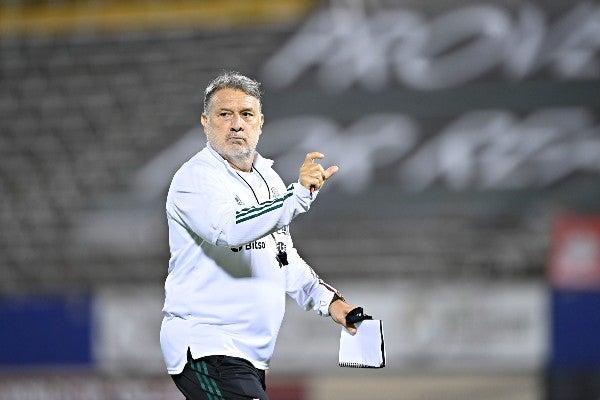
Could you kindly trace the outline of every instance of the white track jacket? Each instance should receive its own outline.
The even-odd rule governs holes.
[[[225,355],[244,358],[260,369],[267,369],[285,311],[285,294],[290,295],[305,311],[311,308],[324,317],[328,315],[328,306],[336,290],[323,282],[298,254],[293,245],[288,226],[294,217],[308,210],[312,201],[309,190],[296,182],[286,188],[279,176],[271,167],[273,162],[258,155],[254,161],[253,173],[242,173],[233,169],[214,149],[208,145],[176,171],[168,192],[166,206],[170,252],[168,274],[165,284],[165,299],[160,341],[168,372],[172,374],[179,374],[184,368],[188,347],[195,358],[211,355]],[[279,249],[287,253],[288,265],[281,265],[276,258]]]

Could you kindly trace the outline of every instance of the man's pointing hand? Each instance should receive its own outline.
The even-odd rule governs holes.
[[[302,185],[308,189],[312,186],[315,190],[319,190],[323,185],[325,181],[338,172],[339,168],[338,166],[331,166],[325,169],[318,163],[314,162],[315,159],[324,159],[324,154],[317,152],[312,152],[307,154],[303,164],[300,168],[299,180]]]

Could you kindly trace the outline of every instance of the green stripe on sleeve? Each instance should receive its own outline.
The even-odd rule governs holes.
[[[289,190],[284,196],[274,200],[263,203],[259,206],[255,207],[246,208],[240,211],[236,212],[236,224],[246,221],[259,216],[268,212],[282,207],[284,202],[287,198],[291,197],[293,193]]]

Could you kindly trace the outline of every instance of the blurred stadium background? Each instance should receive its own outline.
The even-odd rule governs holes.
[[[339,329],[290,303],[268,379],[272,400],[377,399],[433,400],[472,399],[600,399],[600,3],[582,0],[525,1],[299,0],[195,1],[119,0],[4,0],[0,10],[0,400],[182,399],[164,370],[158,339],[168,253],[163,201],[174,169],[205,144],[199,121],[204,86],[221,69],[236,69],[264,82],[266,124],[259,151],[273,159],[286,181],[294,180],[304,153],[317,148],[342,169],[312,210],[291,226],[301,253],[323,277],[384,323],[388,366],[381,371],[337,368]]]

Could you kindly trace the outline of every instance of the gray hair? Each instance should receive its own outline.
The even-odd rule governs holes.
[[[261,98],[260,83],[236,71],[224,71],[213,80],[205,89],[204,104],[204,112],[206,113],[210,102],[215,92],[221,89],[228,88],[240,90],[249,95],[259,100],[259,105],[261,102]]]

